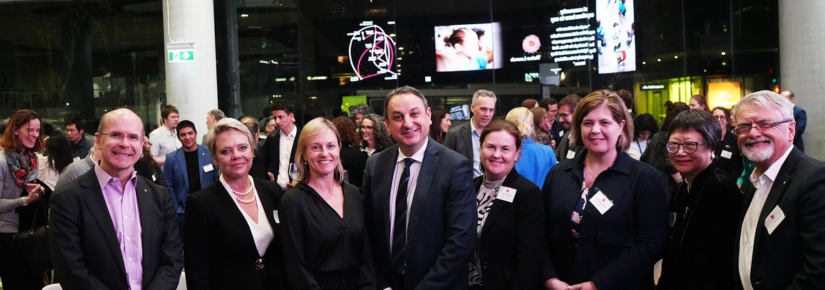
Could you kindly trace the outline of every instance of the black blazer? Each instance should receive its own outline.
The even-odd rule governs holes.
[[[263,151],[264,167],[268,173],[272,173],[277,180],[279,170],[280,160],[279,154],[280,152],[280,130],[276,129],[269,135],[267,137],[263,147]],[[293,145],[290,154],[289,163],[294,163],[298,142],[300,137],[301,129],[296,124],[294,129],[296,133]],[[292,178],[288,176],[290,182],[292,182]]]
[[[361,151],[358,147],[343,145],[340,151],[340,161],[343,167],[348,173],[348,183],[360,188],[362,185],[363,177],[367,159],[369,157],[366,153]]]
[[[167,184],[165,180],[165,177],[160,167],[155,163],[154,174],[150,167],[149,163],[145,158],[140,158],[133,167],[137,174],[158,185],[162,186],[166,189]]]
[[[391,287],[395,290],[426,289],[466,289],[468,264],[475,245],[477,220],[475,195],[472,186],[472,168],[469,160],[429,138],[425,154],[418,178],[410,211],[407,233],[405,278],[400,282],[390,263],[390,226],[392,222],[389,217],[390,197],[393,176],[398,155],[398,145],[394,145],[368,159],[362,189],[366,223],[375,262],[377,289]]]
[[[185,228],[185,242],[184,246],[187,288],[192,289],[284,289],[282,278],[282,260],[278,222],[274,217],[275,212],[279,207],[283,192],[276,182],[253,179],[262,207],[274,233],[273,237],[263,257],[259,255],[251,232],[242,212],[239,210],[221,182],[216,182],[204,189],[189,196],[186,201]],[[264,269],[256,270],[257,259],[263,259]]]
[[[738,136],[732,132],[727,132],[719,147],[715,151],[715,160],[714,162],[718,168],[722,170],[735,182],[741,175],[744,169],[742,158],[737,142]]]
[[[662,273],[656,289],[675,290],[679,289],[690,290],[696,289],[713,290],[727,290],[736,288],[732,277],[736,276],[735,244],[739,242],[739,237],[735,235],[742,205],[742,197],[735,181],[722,170],[711,164],[694,178],[689,191],[686,182],[680,182],[673,196],[670,207],[672,225],[663,260]]]
[[[443,144],[444,146],[457,152],[472,162],[474,151],[472,140],[472,130],[471,125],[472,119],[470,121],[450,129],[445,137]]]
[[[600,190],[615,204],[602,215],[589,200],[580,224],[578,246],[574,245],[572,234],[571,217],[580,195],[583,179],[584,161],[587,150],[573,159],[556,165],[549,172],[542,189],[545,208],[546,236],[549,258],[545,259],[543,279],[557,278],[572,285],[592,281],[599,290],[628,289],[640,290],[654,289],[653,266],[661,257],[667,236],[668,226],[668,213],[662,178],[656,169],[633,159],[623,151],[619,153],[613,165],[598,176],[592,186],[590,196],[596,195],[595,188]]]
[[[768,289],[825,289],[825,163],[805,155],[798,148],[794,148],[782,165],[764,204],[756,228],[750,279],[755,290]],[[763,223],[768,216],[778,206],[786,217],[769,235]],[[745,194],[739,229],[736,234],[738,242],[741,235],[741,224],[755,194],[755,189],[751,189]],[[735,277],[739,289],[743,289],[738,270]],[[739,257],[739,242],[735,249],[737,266]]]
[[[557,142],[555,152],[554,150],[556,156],[557,162],[561,163],[562,162],[571,158],[567,158],[569,152],[573,152],[574,154],[572,159],[574,159],[580,155],[585,151],[584,147],[577,146],[573,144],[570,144],[569,140],[569,136],[571,131],[567,131],[559,141]]]
[[[93,169],[55,191],[50,200],[50,241],[52,257],[57,278],[64,289],[129,289],[122,255],[116,232],[94,170]],[[175,289],[179,281],[183,264],[183,256],[177,221],[177,216],[170,196],[165,188],[152,183],[141,176],[137,176],[136,190],[142,230],[143,272],[143,289]]]
[[[542,289],[541,273],[545,247],[543,234],[544,224],[544,211],[541,192],[537,186],[519,174],[513,168],[501,185],[516,189],[516,194],[512,203],[501,200],[495,200],[490,210],[477,243],[477,250],[482,271],[482,279],[485,289]],[[474,178],[474,188],[479,192],[484,176]]]

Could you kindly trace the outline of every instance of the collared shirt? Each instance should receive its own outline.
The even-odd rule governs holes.
[[[758,219],[775,180],[782,166],[794,147],[792,145],[785,153],[762,174],[758,176],[756,171],[752,172],[749,178],[751,182],[756,189],[752,201],[747,210],[742,226],[740,238],[738,266],[740,278],[745,290],[753,290],[752,284],[750,277],[752,266],[752,260],[756,229],[761,224]]]
[[[77,144],[71,144],[72,150],[72,157],[76,160],[85,158],[88,154],[93,145],[93,142],[85,137],[85,135],[81,134],[81,138]]]
[[[140,216],[136,194],[136,185],[137,181],[136,172],[133,171],[129,180],[124,187],[121,187],[121,182],[117,177],[113,177],[106,173],[98,164],[94,168],[111,219],[116,233],[126,272],[129,289],[134,290],[138,290],[142,289],[142,277],[143,273],[142,264],[142,228],[140,222]]]
[[[413,200],[416,187],[417,181],[429,139],[425,139],[423,146],[411,156],[408,156],[415,161],[410,166],[410,176],[407,188],[407,223],[408,225],[410,215],[409,213]],[[392,182],[391,194],[388,206],[390,215],[389,214],[391,228],[388,241],[391,248],[392,244],[392,238],[394,234],[395,207],[397,195],[397,191],[404,168],[404,159],[409,157],[402,153],[399,148],[398,156]]]
[[[157,157],[165,157],[169,153],[174,151],[182,147],[181,143],[178,139],[173,128],[171,131],[164,125],[156,129],[151,132],[149,136],[150,140],[152,144],[150,149],[152,156]]]
[[[478,132],[471,119],[470,125],[471,127],[471,136],[473,148],[473,162],[474,178],[482,175],[480,159],[480,132]]]
[[[286,188],[288,183],[289,183],[288,166],[291,162],[290,157],[296,134],[297,128],[293,125],[292,131],[285,135],[283,130],[279,130],[280,134],[279,143],[279,171],[277,174],[277,182],[282,188]]]

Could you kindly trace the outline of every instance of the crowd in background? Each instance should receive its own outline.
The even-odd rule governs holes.
[[[234,120],[217,109],[207,112],[207,132],[201,132],[171,104],[161,109],[162,125],[145,135],[142,119],[127,108],[106,112],[93,134],[81,117],[67,117],[63,129],[46,132],[36,111],[21,109],[0,126],[0,276],[5,290],[36,289],[57,282],[65,289],[175,289],[182,276],[190,289],[818,289],[825,289],[825,195],[825,164],[804,154],[801,139],[806,123],[805,111],[793,105],[793,91],[749,93],[734,108],[710,107],[704,95],[692,96],[689,103],[670,103],[661,125],[649,114],[635,114],[633,96],[627,91],[597,90],[583,97],[573,94],[560,99],[528,99],[499,117],[496,93],[479,89],[472,97],[470,121],[453,123],[449,110],[429,107],[422,92],[406,85],[390,92],[384,101],[385,116],[375,115],[366,103],[349,107],[349,116],[319,117],[302,124],[296,121],[295,104],[277,100],[262,120],[248,115]],[[15,234],[48,225],[53,277],[31,269],[31,259],[20,250]],[[654,282],[654,264],[661,259],[661,278]]]

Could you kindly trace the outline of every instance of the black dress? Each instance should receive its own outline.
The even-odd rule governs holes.
[[[738,274],[736,261],[737,253],[735,246],[739,242],[738,229],[743,201],[735,182],[722,170],[712,164],[696,176],[689,191],[685,181],[678,184],[670,206],[672,225],[664,256],[661,276],[657,289],[675,290],[680,289],[736,289],[735,278]]]
[[[340,161],[343,167],[348,173],[348,183],[360,188],[362,184],[364,172],[368,155],[355,147],[345,145],[341,147],[340,156]]]
[[[716,160],[714,162],[718,168],[722,170],[735,182],[741,175],[744,169],[742,158],[743,158],[740,152],[737,141],[738,136],[730,132],[727,132],[722,142],[715,152]]]
[[[281,234],[287,277],[292,289],[375,289],[374,269],[365,227],[362,198],[358,189],[354,186],[346,183],[342,184],[344,198],[343,219],[313,188],[302,182],[286,192],[280,207]]]

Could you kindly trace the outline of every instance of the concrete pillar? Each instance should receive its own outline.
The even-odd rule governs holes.
[[[807,113],[807,126],[803,136],[805,147],[805,153],[820,160],[825,160],[825,116],[825,103],[820,95],[825,89],[825,68],[825,54],[820,53],[825,44],[825,22],[821,21],[821,17],[825,9],[825,1],[817,0],[779,0],[779,18],[780,66],[781,90],[792,90],[795,94],[796,105],[805,109]]]
[[[206,115],[209,110],[218,108],[216,77],[216,63],[214,17],[213,4],[211,0],[164,0],[163,14],[164,28],[164,43],[194,43],[194,61],[169,63],[168,51],[165,51],[165,62],[167,103],[176,106],[180,113],[180,120],[191,120],[196,126],[200,141],[202,136],[208,132],[206,125]]]

